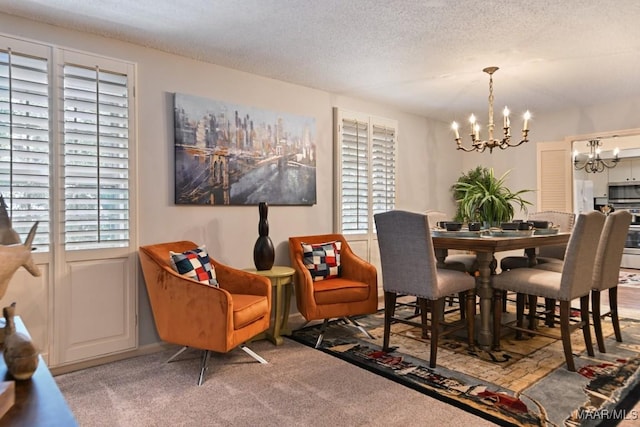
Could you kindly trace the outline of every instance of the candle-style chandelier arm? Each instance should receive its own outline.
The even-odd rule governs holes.
[[[614,168],[620,160],[618,154],[618,149],[614,149],[614,157],[609,161],[602,159],[600,153],[600,146],[602,146],[602,141],[599,139],[595,139],[587,142],[587,146],[589,147],[589,152],[583,164],[578,158],[578,153],[574,151],[573,160],[574,168],[577,170],[583,170],[587,173],[600,173],[607,169]]]
[[[470,134],[472,141],[472,143],[470,148],[468,148],[462,145],[462,142],[460,137],[456,138],[457,148],[457,149],[462,150],[466,152],[470,152],[474,151],[483,152],[487,147],[483,145],[481,141],[475,139],[475,135],[472,133]]]
[[[524,115],[523,120],[522,139],[515,143],[511,143],[510,121],[508,108],[506,106],[503,113],[504,117],[503,132],[503,139],[494,139],[494,134],[495,125],[493,117],[493,103],[494,99],[493,92],[493,73],[498,70],[498,67],[488,67],[482,70],[490,76],[489,83],[489,121],[487,126],[488,132],[488,140],[480,140],[480,128],[476,121],[476,117],[472,114],[469,120],[471,129],[470,133],[471,139],[471,147],[466,147],[462,145],[462,139],[459,133],[459,125],[453,121],[452,128],[455,133],[455,139],[458,150],[462,150],[466,152],[470,152],[474,151],[482,153],[488,148],[490,152],[495,148],[505,149],[511,147],[516,147],[528,141],[528,122],[531,116],[528,110]]]
[[[487,148],[491,151],[495,148],[505,149],[511,147],[516,147],[528,141],[527,137],[528,131],[523,132],[523,139],[515,143],[511,143],[510,138],[505,129],[505,137],[501,140],[482,141],[475,139],[475,134],[470,134],[472,142],[470,147],[466,147],[462,145],[462,138],[455,138],[457,149],[467,152],[475,151],[480,153],[484,152]]]
[[[478,151],[480,152],[484,151],[484,148],[483,148],[479,150],[478,149],[477,147],[472,145],[472,147],[470,148],[465,147],[461,145],[461,143],[460,139],[456,139],[457,143],[457,148],[458,150],[462,150],[466,152]]]

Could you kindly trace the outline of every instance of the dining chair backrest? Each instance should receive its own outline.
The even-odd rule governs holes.
[[[560,232],[571,232],[575,223],[575,214],[571,212],[553,211],[541,211],[528,214],[528,220],[535,220],[548,221],[552,222],[554,227],[558,227]],[[566,249],[566,245],[553,245],[540,247],[537,255],[540,257],[544,257],[560,259],[564,259]]]
[[[576,218],[575,214],[571,212],[553,211],[541,211],[537,212],[533,212],[528,215],[528,220],[538,220],[551,221],[555,227],[559,227],[559,232],[569,232],[573,227],[575,223]]]
[[[449,220],[449,216],[445,213],[440,211],[432,210],[427,210],[425,213],[428,218],[430,227],[433,228],[437,226],[438,222],[445,221]]]
[[[579,214],[568,243],[564,261],[558,299],[564,300],[568,300],[589,294],[592,284],[596,252],[604,224],[605,220],[605,215],[596,211]]]
[[[603,228],[598,246],[593,277],[593,289],[605,290],[617,286],[619,282],[619,272],[628,231],[633,216],[627,211],[619,210],[608,215]]]
[[[394,210],[374,215],[382,269],[383,287],[385,291],[433,299],[436,294],[437,282],[437,273],[434,249],[430,233],[428,217],[426,215],[404,211]]]

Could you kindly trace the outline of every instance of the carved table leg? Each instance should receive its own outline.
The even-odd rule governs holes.
[[[435,254],[437,262],[437,267],[440,268],[444,268],[445,266],[445,260],[448,254],[448,249],[440,248],[436,248],[435,250]]]
[[[480,300],[480,323],[478,333],[478,344],[481,349],[486,350],[490,350],[492,343],[492,309],[493,291],[490,282],[491,270],[491,266],[493,259],[493,254],[485,252],[478,252],[477,257],[479,273],[476,290]]]

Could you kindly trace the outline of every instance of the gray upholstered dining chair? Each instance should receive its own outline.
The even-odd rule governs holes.
[[[445,268],[451,269],[455,269],[473,274],[477,271],[478,267],[475,253],[457,253],[448,255],[445,259]],[[427,210],[425,213],[429,220],[430,227],[434,228],[439,221],[447,221],[450,216],[443,212],[434,210]]]
[[[601,319],[607,315],[611,316],[615,337],[618,342],[622,341],[617,309],[617,288],[619,281],[619,272],[624,248],[629,227],[633,216],[627,211],[620,210],[612,213],[607,216],[598,247],[596,257],[593,279],[593,288],[591,292],[593,322],[599,351],[605,354],[606,350],[604,342]],[[600,293],[608,289],[610,311],[602,315],[600,309]]]
[[[593,288],[591,294],[593,323],[599,351],[606,352],[602,330],[601,319],[607,316],[611,317],[616,339],[620,343],[622,339],[619,325],[617,305],[617,287],[619,280],[619,271],[629,226],[633,217],[628,211],[616,211],[608,216],[601,235],[595,262],[593,281]],[[601,315],[600,292],[608,290],[610,311]],[[539,269],[562,272],[563,263],[552,262],[538,265],[534,267]],[[555,301],[547,302],[547,312],[551,311],[550,307],[555,307]],[[554,325],[547,320],[548,325]]]
[[[571,212],[551,211],[530,212],[526,220],[548,221],[552,222],[554,227],[558,227],[559,232],[571,232],[575,222],[575,214]],[[544,265],[547,269],[560,272],[562,269],[562,265],[566,249],[566,245],[551,245],[537,248],[536,253],[536,261],[537,265]],[[502,259],[500,263],[501,270],[505,271],[517,268],[523,268],[530,267],[530,261],[528,255],[524,254],[520,256],[509,256]],[[546,324],[551,327],[554,325],[555,301],[546,298],[544,312],[546,315]],[[529,316],[531,319],[536,315],[537,303],[537,298],[534,296],[529,296],[528,304],[529,306]],[[517,304],[524,304],[524,295],[517,295]],[[503,311],[506,311],[506,294],[503,294]]]
[[[430,367],[436,367],[437,346],[439,337],[460,329],[466,325],[469,347],[474,347],[475,297],[475,278],[463,272],[436,268],[436,259],[427,216],[423,214],[395,210],[374,215],[381,261],[385,307],[384,324],[383,351],[389,351],[390,329],[392,323],[402,323],[420,327],[425,333],[429,322],[431,335],[430,352]],[[445,296],[466,291],[466,318],[453,322],[446,323],[442,320]],[[418,297],[422,318],[422,323],[395,316],[397,295],[409,295]]]
[[[570,212],[552,211],[541,211],[528,214],[527,220],[551,221],[553,225],[558,227],[560,232],[571,232],[575,222],[575,214]],[[561,263],[564,258],[566,247],[565,245],[554,245],[550,246],[545,246],[538,248],[536,255],[536,260],[539,264],[551,262],[554,263]],[[525,268],[530,266],[528,256],[525,254],[521,256],[511,256],[503,258],[500,263],[501,270],[504,271],[516,268]]]
[[[457,253],[453,254],[448,254],[445,259],[443,268],[461,271],[475,276],[475,273],[478,269],[478,265],[475,253]],[[449,215],[443,212],[435,210],[427,210],[425,213],[429,221],[429,225],[431,229],[436,228],[437,222],[446,221],[450,219]],[[449,306],[453,306],[456,297],[458,301],[458,306],[462,317],[466,317],[466,310],[465,291],[456,296],[451,296],[448,298]],[[420,309],[416,309],[416,313],[418,313]]]
[[[533,268],[522,268],[506,271],[493,277],[494,297],[494,322],[493,326],[494,348],[499,347],[502,309],[502,291],[509,290],[523,294],[546,297],[560,302],[560,331],[568,371],[575,371],[575,364],[573,359],[570,334],[576,329],[581,327],[588,355],[594,355],[589,326],[589,296],[591,289],[597,248],[605,220],[604,214],[594,211],[579,215],[568,243],[562,272],[551,271]],[[580,297],[580,305],[581,321],[573,324],[570,323],[571,301]],[[518,306],[516,329],[522,330],[523,307]],[[538,330],[525,329],[528,333],[532,333],[557,337]]]

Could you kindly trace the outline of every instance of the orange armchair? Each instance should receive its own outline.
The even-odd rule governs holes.
[[[321,235],[290,237],[289,242],[290,259],[295,272],[295,295],[298,309],[307,321],[324,319],[324,322],[315,347],[320,346],[330,318],[343,318],[357,327],[370,338],[372,336],[354,320],[350,316],[375,313],[378,305],[377,282],[377,272],[375,267],[354,254],[343,235],[339,234],[326,234]],[[341,272],[340,277],[324,280],[314,281],[309,269],[305,266],[302,243],[311,244],[316,244],[340,240],[341,244],[340,256],[341,262]]]
[[[181,253],[198,247],[195,243],[188,241],[177,241],[139,247],[140,260],[156,328],[161,340],[184,347],[168,360],[171,361],[189,347],[203,350],[200,373],[198,384],[202,384],[209,357],[211,351],[225,353],[240,345],[243,350],[262,363],[268,363],[243,344],[268,329],[270,323],[271,301],[271,283],[267,278],[229,267],[216,261],[210,257],[210,261],[215,270],[220,287],[213,287],[185,277],[176,272],[170,264],[170,251]]]

